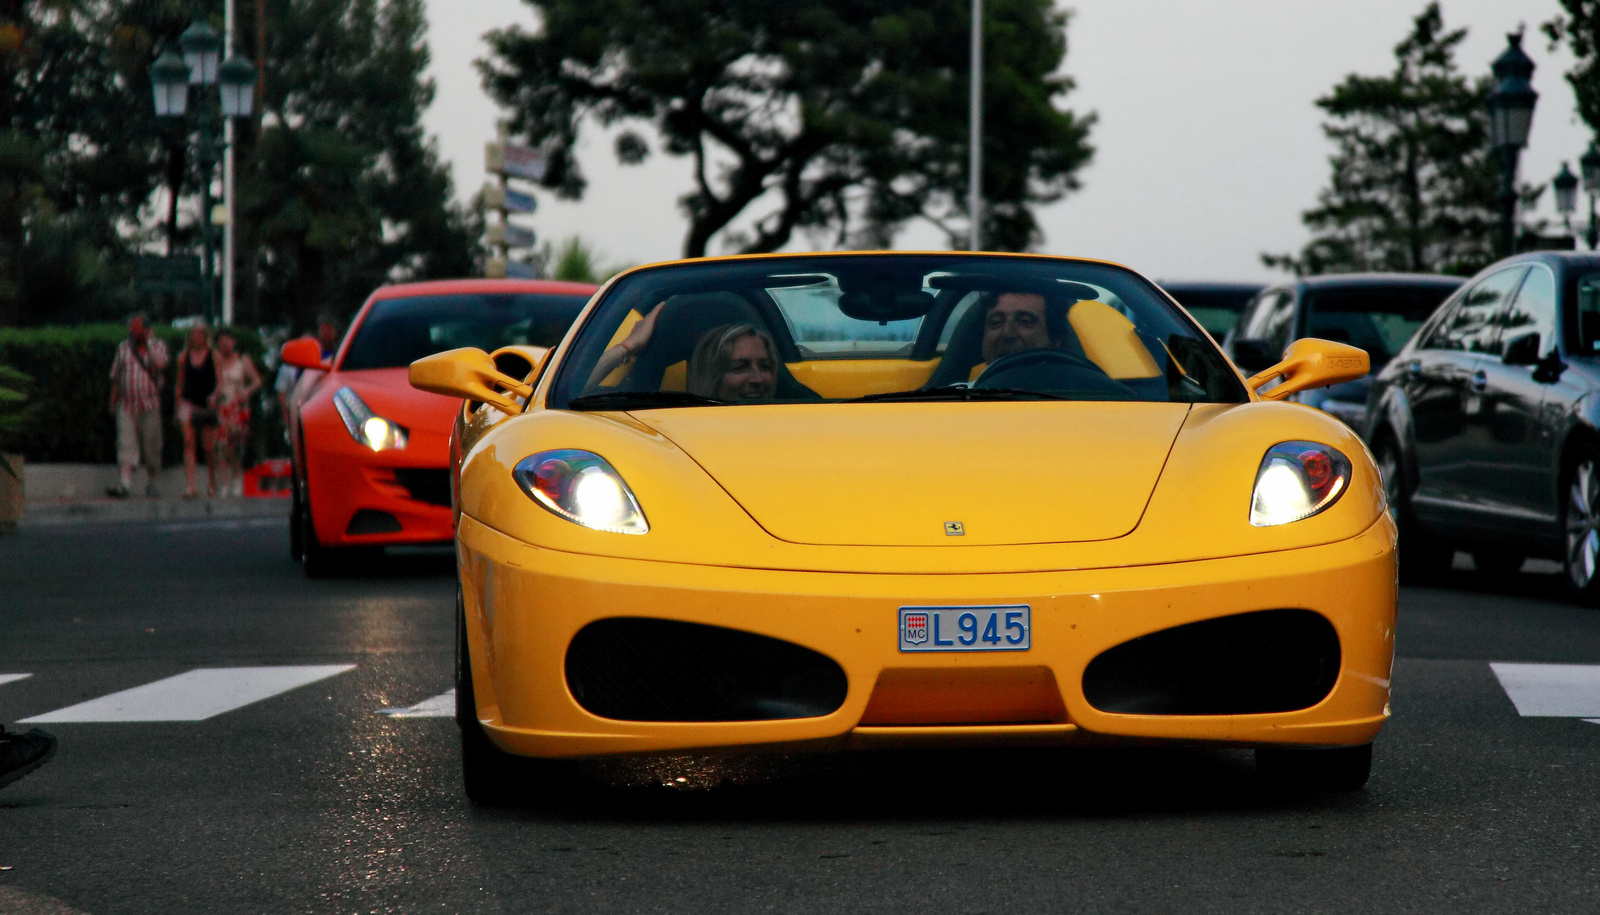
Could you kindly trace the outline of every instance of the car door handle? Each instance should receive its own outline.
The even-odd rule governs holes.
[[[1470,386],[1473,391],[1478,392],[1482,392],[1487,386],[1488,380],[1486,372],[1480,369],[1474,372],[1470,380]]]

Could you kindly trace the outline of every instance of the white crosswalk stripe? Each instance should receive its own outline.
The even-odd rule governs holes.
[[[380,709],[377,713],[396,718],[414,718],[453,717],[455,713],[455,689],[446,692],[409,707]]]
[[[1600,704],[1600,665],[1540,664],[1493,662],[1490,666],[1520,715],[1526,717],[1563,717],[1580,718],[1591,723],[1600,724]]]
[[[332,665],[222,668],[201,668],[26,719],[19,723],[201,721],[350,670],[354,664]]]
[[[0,685],[25,679],[31,677],[32,673],[0,673]]]

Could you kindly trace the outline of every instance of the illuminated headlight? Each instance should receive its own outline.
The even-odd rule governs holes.
[[[565,519],[595,530],[627,534],[645,534],[649,528],[638,502],[618,473],[600,456],[590,452],[577,450],[558,450],[537,453],[522,460],[514,467],[513,476],[524,492],[546,509]]]
[[[406,447],[408,434],[405,428],[374,413],[350,387],[342,387],[332,396],[335,406],[347,429],[355,440],[375,451],[402,449]]]
[[[1291,523],[1316,515],[1334,504],[1348,487],[1351,474],[1351,463],[1341,452],[1328,446],[1306,441],[1291,441],[1276,444],[1266,452],[1257,473],[1250,507],[1250,523],[1255,526],[1273,526]]]

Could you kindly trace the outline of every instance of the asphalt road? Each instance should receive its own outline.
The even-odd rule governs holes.
[[[85,718],[230,709],[199,721],[52,721],[62,749],[49,766],[0,791],[0,912],[285,912],[774,911],[843,912],[1223,911],[1227,912],[1600,911],[1600,725],[1575,716],[1523,717],[1489,663],[1600,664],[1600,613],[1560,602],[1554,575],[1525,573],[1496,586],[1463,572],[1454,589],[1404,591],[1393,721],[1379,740],[1372,782],[1359,794],[1286,800],[1259,791],[1247,751],[1164,750],[928,753],[607,769],[547,809],[475,811],[460,791],[454,722],[425,715],[450,686],[452,570],[449,554],[408,553],[354,578],[309,582],[285,556],[286,527],[277,520],[28,529],[0,541],[0,720]],[[724,784],[704,791],[661,787],[678,776]],[[418,718],[379,714],[413,707]]]

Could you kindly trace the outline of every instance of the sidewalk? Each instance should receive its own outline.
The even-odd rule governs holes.
[[[28,464],[24,469],[26,504],[21,526],[79,523],[250,518],[288,518],[289,498],[204,497],[207,476],[203,464],[196,472],[198,499],[181,499],[185,486],[183,467],[167,468],[157,482],[158,498],[143,496],[146,475],[142,469],[135,473],[135,495],[124,499],[108,497],[105,489],[119,481],[115,465],[73,464]]]

